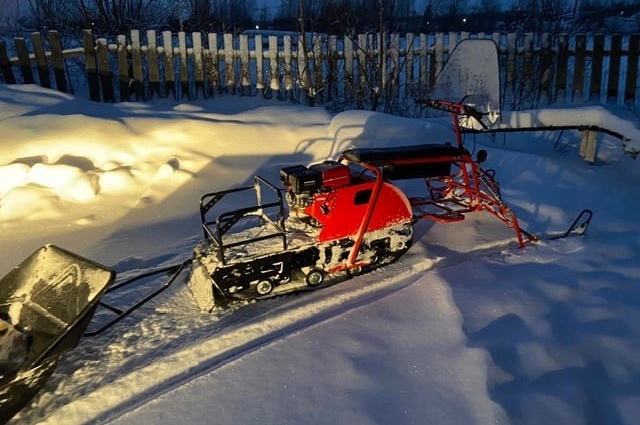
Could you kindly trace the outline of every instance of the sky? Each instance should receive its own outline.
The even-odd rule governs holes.
[[[241,302],[203,314],[182,279],[147,306],[101,335],[81,339],[79,346],[64,356],[44,388],[9,424],[153,423],[282,424],[401,424],[429,423],[450,425],[476,423],[529,424],[634,424],[640,412],[640,297],[636,280],[640,276],[638,166],[617,139],[601,135],[596,164],[589,164],[579,157],[579,132],[510,134],[466,139],[468,150],[488,150],[487,168],[495,169],[503,196],[526,229],[542,236],[564,230],[582,208],[592,208],[595,217],[585,236],[543,241],[518,249],[511,230],[483,213],[474,213],[461,222],[444,225],[422,220],[416,224],[413,247],[394,264],[316,291],[255,302]],[[142,103],[101,104],[29,85],[0,87],[0,127],[5,135],[0,142],[0,275],[4,275],[40,246],[50,242],[116,270],[119,279],[189,258],[202,237],[197,207],[201,194],[247,184],[256,173],[276,182],[281,167],[335,158],[343,149],[453,141],[448,118],[408,119],[367,111],[348,111],[333,115],[325,110],[249,96],[226,96],[187,103],[165,99]],[[519,117],[590,117],[606,124],[611,117],[608,107],[522,112]],[[146,292],[144,288],[133,288],[105,301],[124,304]],[[100,310],[89,327],[99,325],[106,312]],[[402,190],[422,189],[416,181]]]

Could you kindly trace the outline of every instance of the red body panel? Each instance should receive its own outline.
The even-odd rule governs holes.
[[[322,226],[318,239],[322,242],[349,237],[354,237],[358,234],[368,209],[371,196],[375,185],[375,181],[367,181],[316,195],[312,204],[306,208],[305,212],[319,222]],[[372,215],[365,232],[370,232],[398,224],[412,221],[412,211],[410,203],[406,196],[397,187],[383,181]]]

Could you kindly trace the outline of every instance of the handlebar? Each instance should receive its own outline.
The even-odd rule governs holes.
[[[416,99],[415,103],[419,105],[424,105],[439,110],[445,111],[456,115],[469,116],[473,118],[486,130],[489,128],[486,125],[482,120],[483,116],[489,115],[489,113],[484,113],[471,105],[444,100],[424,99]]]

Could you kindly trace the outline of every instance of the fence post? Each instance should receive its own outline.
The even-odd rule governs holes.
[[[629,47],[627,65],[627,69],[625,91],[625,102],[629,101],[634,102],[636,97],[636,92],[639,83],[637,82],[638,74],[638,60],[640,48],[640,35],[636,34],[629,37]]]
[[[245,34],[241,34],[239,37],[240,57],[241,65],[240,67],[241,71],[240,79],[241,89],[241,94],[246,95],[251,94],[250,80],[249,69],[249,57],[248,36]]]
[[[99,77],[102,89],[103,97],[103,102],[115,102],[115,96],[111,78],[111,72],[109,64],[109,56],[107,40],[104,38],[97,39],[97,57],[99,72]]]
[[[14,39],[14,42],[18,58],[18,62],[21,72],[23,79],[24,84],[34,84],[35,82],[33,74],[31,67],[31,63],[25,40],[24,38],[20,37]]]
[[[540,89],[538,101],[540,100],[541,91],[546,94],[548,103],[552,99],[551,86],[551,82],[553,75],[553,67],[551,38],[549,33],[543,33],[541,43],[541,72],[539,73],[540,83]]]
[[[525,33],[523,43],[523,53],[522,58],[523,68],[523,72],[520,76],[520,81],[514,81],[515,86],[519,88],[520,98],[520,102],[523,102],[527,100],[537,100],[536,77],[539,73],[539,69],[535,66],[534,47],[534,33]],[[518,76],[516,71],[514,79]],[[525,103],[528,107],[530,106]]]
[[[140,100],[145,101],[146,99],[144,84],[144,80],[142,64],[141,42],[140,37],[140,31],[136,29],[130,31],[131,47],[131,53],[135,95],[136,101]]]
[[[562,93],[563,100],[566,100],[566,86],[567,80],[568,58],[568,35],[563,33],[558,36],[558,50],[557,63],[556,84],[554,97],[557,98]]]
[[[235,94],[235,76],[234,57],[233,34],[224,34],[223,39],[224,47],[225,77],[224,87],[228,94]]]
[[[320,35],[314,34],[312,38],[313,46],[312,50],[313,70],[314,71],[313,88],[314,97],[320,95],[322,100],[324,100],[324,91],[323,64],[323,60],[322,47],[323,41]],[[329,56],[326,57],[327,62],[329,62]]]
[[[400,36],[397,32],[390,35],[390,43],[388,51],[390,60],[391,70],[391,76],[386,87],[387,93],[390,97],[399,96],[400,92]],[[383,64],[383,67],[386,68],[386,59]],[[389,89],[393,90],[393,94],[388,90]]]
[[[82,30],[83,38],[83,46],[85,58],[85,67],[87,71],[87,75],[89,88],[89,94],[90,100],[100,102],[100,90],[96,56],[93,36],[91,30]]]
[[[419,73],[419,85],[420,83],[419,92],[422,94],[427,93],[430,87],[426,87],[429,82],[428,77],[428,58],[429,60],[428,51],[427,34],[420,34],[420,48],[419,52],[420,56]]]
[[[291,44],[291,36],[285,35],[283,38],[283,45],[284,49],[283,53],[284,59],[284,88],[285,92],[281,99],[284,100],[288,99],[292,96],[293,84],[292,54]]]
[[[311,77],[308,62],[307,51],[306,34],[301,33],[298,37],[297,50],[296,49],[297,57],[297,79],[300,92],[304,93],[304,101],[312,106],[314,101],[311,91],[311,83],[310,85]]]
[[[406,43],[405,50],[405,67],[406,77],[405,90],[405,94],[407,98],[411,98],[415,97],[415,92],[413,84],[414,78],[414,48],[415,38],[412,33],[407,33],[405,36]]]
[[[511,95],[514,93],[515,85],[516,57],[517,51],[516,52],[517,44],[517,34],[513,33],[509,33],[507,36],[507,49],[506,72],[505,70],[506,77],[506,81],[505,94]]]
[[[202,36],[200,32],[192,32],[193,48],[194,65],[195,93],[195,98],[198,99],[198,91],[202,90],[204,99],[207,97],[204,81],[203,53],[202,42]]]
[[[39,80],[41,86],[47,88],[52,88],[51,83],[45,50],[41,34],[38,32],[33,32],[31,35],[31,39],[34,51],[34,55],[36,62],[36,64]]]
[[[344,64],[345,72],[344,70],[345,89],[345,98],[353,97],[355,82],[353,72],[353,59],[354,57],[353,40],[349,35],[345,35],[344,40]]]
[[[613,98],[617,101],[619,92],[618,89],[620,74],[620,68],[622,44],[622,35],[612,35],[611,40],[609,66],[609,72],[607,90],[607,99]]]
[[[62,45],[58,31],[52,30],[47,32],[47,36],[51,52],[51,61],[53,65],[56,83],[56,87],[58,91],[66,93],[73,93],[72,87],[68,87],[67,80],[67,75],[65,62]]]
[[[357,87],[357,92],[359,93],[358,98],[361,99],[363,90],[367,89],[367,79],[368,77],[366,72],[368,60],[367,61],[368,52],[370,47],[367,44],[367,36],[363,34],[358,36],[357,57],[357,65],[359,80]],[[358,107],[359,108],[363,107],[364,105],[359,104]]]
[[[264,87],[263,54],[263,44],[262,35],[256,34],[254,37],[255,52],[256,72],[256,88],[257,94],[264,93]]]
[[[184,97],[186,93],[188,99],[191,99],[190,87],[189,87],[188,64],[188,59],[186,41],[186,34],[183,30],[178,33],[178,47],[180,62],[180,76],[181,98],[185,98]]]
[[[271,91],[278,93],[280,89],[280,85],[278,69],[278,40],[277,36],[269,36],[269,75],[270,79],[269,86]]]
[[[575,54],[574,67],[573,90],[573,95],[571,99],[573,101],[576,95],[584,97],[585,68],[586,48],[586,35],[580,34],[575,37]]]
[[[162,35],[163,39],[164,67],[165,92],[168,97],[169,92],[173,92],[174,99],[178,99],[177,91],[175,86],[175,82],[174,55],[172,35],[171,31],[163,31]]]
[[[437,76],[440,72],[444,66],[445,60],[444,35],[443,33],[436,33],[435,38],[433,54],[431,56],[429,71],[429,88],[432,89],[435,85],[436,80]]]
[[[6,84],[16,84],[15,76],[13,75],[12,66],[9,58],[7,53],[6,42],[0,42],[0,68],[2,71],[3,78]]]
[[[591,97],[602,93],[601,87],[602,81],[604,50],[605,39],[603,34],[597,34],[594,36],[593,47],[590,90],[589,99],[591,101]]]
[[[585,129],[581,131],[581,141],[579,149],[580,156],[584,158],[588,163],[594,164],[595,162],[597,150],[597,138],[598,134],[596,131],[589,129]]]
[[[130,100],[129,86],[131,77],[128,56],[128,50],[126,36],[122,34],[117,36],[117,59],[119,71],[119,84],[120,100],[121,102]]]
[[[219,54],[218,49],[218,37],[216,33],[208,33],[208,53],[209,51],[207,71],[208,81],[211,93],[214,96],[219,92],[220,88]]]
[[[158,59],[158,52],[156,30],[147,30],[147,61],[149,77],[149,96],[151,99],[156,92],[160,98],[161,95],[160,88],[160,77]]]

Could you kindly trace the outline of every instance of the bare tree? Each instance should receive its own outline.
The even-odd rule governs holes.
[[[154,28],[165,23],[170,15],[170,9],[164,0],[26,0],[30,14],[30,18],[37,29],[54,28],[60,30],[67,29],[92,28],[99,32],[115,33],[123,32],[135,28]]]

